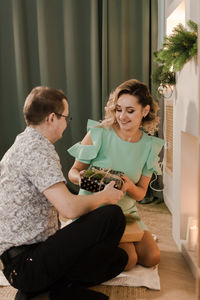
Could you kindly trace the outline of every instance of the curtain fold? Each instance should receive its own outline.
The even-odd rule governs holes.
[[[18,101],[17,102],[19,108],[18,111],[21,112],[23,108],[24,98],[26,97],[29,85],[30,80],[29,77],[28,62],[27,55],[28,54],[27,43],[26,31],[25,10],[24,4],[22,0],[17,1],[19,2],[13,1],[12,9],[13,23],[13,36],[14,46],[15,60],[16,74],[17,96]],[[20,117],[20,119],[21,129],[24,125],[24,122]]]
[[[152,40],[156,40],[156,29],[151,37],[151,22],[156,14],[157,0],[15,0],[0,0],[0,90],[1,96],[0,107],[0,131],[1,137],[0,158],[11,145],[16,135],[24,129],[25,125],[22,110],[25,98],[32,88],[38,85],[45,85],[62,89],[68,96],[70,108],[70,114],[74,119],[64,134],[63,139],[56,144],[56,148],[60,156],[65,175],[67,171],[72,165],[73,159],[67,154],[66,150],[69,146],[83,138],[86,128],[87,119],[92,118],[98,120],[103,118],[104,112],[104,107],[110,92],[123,81],[132,78],[136,78],[148,84],[151,65],[150,49]],[[154,11],[150,8],[154,1]]]
[[[0,44],[1,42],[0,51],[0,106],[1,104],[0,113],[0,125],[1,147],[0,146],[1,156],[9,148],[13,141],[15,136],[16,132],[20,132],[22,128],[20,115],[21,113],[19,106],[19,102],[17,98],[18,93],[17,82],[16,58],[15,54],[14,31],[14,25],[12,3],[11,1],[0,1]]]

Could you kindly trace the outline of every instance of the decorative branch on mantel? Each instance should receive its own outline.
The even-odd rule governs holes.
[[[175,72],[180,71],[187,62],[192,58],[197,56],[197,31],[198,27],[196,23],[191,20],[190,19],[187,23],[189,30],[185,28],[182,24],[178,24],[173,30],[172,34],[168,36],[165,36],[164,41],[162,47],[159,51],[154,52],[154,61],[157,62],[158,66],[152,73],[152,82],[158,86],[159,93],[162,93],[162,90],[174,85],[176,84]]]

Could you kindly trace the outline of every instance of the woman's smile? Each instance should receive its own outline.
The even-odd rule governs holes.
[[[116,105],[116,118],[118,123],[121,128],[125,128],[129,129],[134,128],[139,128],[143,117],[142,110],[142,106],[138,103],[138,99],[134,96],[129,94],[124,94],[120,96]]]

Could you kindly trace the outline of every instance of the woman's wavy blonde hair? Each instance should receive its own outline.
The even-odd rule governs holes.
[[[131,79],[126,81],[121,84],[110,94],[109,99],[105,107],[105,118],[100,123],[99,127],[104,127],[108,129],[115,123],[117,123],[115,112],[116,112],[116,105],[117,101],[122,94],[129,94],[134,96],[138,98],[138,103],[145,107],[146,105],[150,105],[150,110],[146,117],[143,117],[141,124],[141,128],[148,133],[152,135],[158,130],[158,126],[160,119],[157,115],[159,108],[157,103],[153,99],[147,86],[143,83],[135,79]]]

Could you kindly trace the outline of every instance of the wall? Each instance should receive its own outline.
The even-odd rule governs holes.
[[[181,230],[180,225],[181,220],[180,217],[181,207],[180,198],[181,166],[181,130],[194,136],[198,136],[198,77],[197,64],[194,59],[187,63],[183,68],[177,75],[177,80],[175,93],[174,100],[174,150],[173,155],[174,159],[173,168],[173,208],[172,212],[173,220],[172,226],[173,230],[173,235],[176,242],[179,247],[181,242],[180,233]],[[188,203],[191,201],[188,199]],[[188,152],[188,157],[190,154]]]
[[[179,248],[181,248],[180,229],[180,210],[181,212],[180,198],[181,154],[181,131],[197,136],[198,134],[198,77],[197,62],[193,59],[185,65],[181,71],[176,74],[176,78],[177,82],[175,88],[172,98],[174,106],[174,115],[173,119],[174,125],[173,129],[174,133],[173,146],[173,174],[164,174],[164,179],[165,189],[164,194],[165,200],[172,214],[173,225],[173,237]],[[185,15],[186,23],[190,18],[197,23],[198,17],[198,0],[185,0]],[[166,1],[165,2],[165,20],[181,2],[180,0]]]

